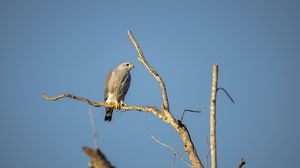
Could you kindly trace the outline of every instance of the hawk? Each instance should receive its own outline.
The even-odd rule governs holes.
[[[114,108],[106,108],[106,112],[104,120],[107,122],[110,122],[112,118],[113,109],[120,109],[121,105],[127,105],[124,102],[125,96],[130,86],[131,79],[130,70],[135,67],[132,63],[126,62],[117,66],[117,68],[109,72],[106,79],[104,87],[104,100],[105,102],[113,104]]]

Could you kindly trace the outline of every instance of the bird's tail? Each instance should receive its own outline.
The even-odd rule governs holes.
[[[112,120],[113,109],[111,108],[106,108],[106,112],[105,116],[104,121],[109,122]]]

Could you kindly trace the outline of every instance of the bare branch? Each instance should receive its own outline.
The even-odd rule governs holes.
[[[239,166],[238,164],[237,168],[242,168],[244,164],[245,166],[246,163],[243,157],[240,159]]]
[[[99,149],[99,140],[98,135],[96,130],[96,126],[94,120],[93,113],[90,107],[88,111],[88,112],[91,125],[93,131],[93,135],[94,143],[96,148]]]
[[[90,161],[90,167],[93,168],[113,168],[115,167],[111,165],[111,164],[107,159],[103,153],[98,149],[93,149],[88,147],[84,147],[82,148],[85,153],[89,156],[91,160]]]
[[[211,98],[210,113],[210,135],[211,159],[211,168],[217,168],[217,162],[216,143],[216,98],[217,94],[218,74],[218,65],[216,64],[213,65],[212,84]]]
[[[62,98],[69,98],[77,100],[82,101],[95,107],[106,107],[113,108],[113,105],[105,102],[94,102],[82,97],[81,97],[66,93],[65,94],[61,94],[55,97],[50,97],[48,96],[44,93],[42,93],[42,97],[46,99],[51,101],[55,101]],[[146,106],[132,106],[126,105],[128,106],[121,106],[120,109],[121,110],[127,111],[132,110],[145,112],[149,112],[156,116],[157,117],[161,119],[163,117],[161,113],[156,107]]]
[[[186,109],[182,112],[181,119],[180,119],[182,123],[185,113],[188,112],[201,113],[201,110],[196,110]]]
[[[161,89],[163,101],[163,109],[166,109],[164,110],[169,111],[169,107],[168,98],[167,94],[166,87],[163,80],[162,79],[158,74],[152,67],[148,62],[144,56],[144,55],[138,44],[131,31],[129,29],[128,34],[137,51],[139,56],[138,59],[140,61],[141,61],[154,77],[159,83]]]
[[[225,92],[225,93],[234,105],[235,103],[234,99],[230,96],[230,95],[225,88],[221,87],[217,88],[217,91],[221,90]]]
[[[193,166],[182,158],[174,148],[167,144],[165,144],[161,142],[156,138],[152,135],[149,136],[156,141],[158,143],[167,148],[171,149],[176,156],[181,159],[184,163],[190,167],[194,167]]]

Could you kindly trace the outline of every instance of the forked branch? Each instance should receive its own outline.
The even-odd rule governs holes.
[[[128,31],[128,34],[136,49],[138,53],[138,58],[145,66],[153,76],[159,83],[161,89],[162,95],[163,103],[161,111],[155,107],[149,106],[133,106],[129,105],[125,106],[121,106],[121,110],[127,111],[132,110],[138,111],[149,112],[174,128],[180,137],[184,145],[184,149],[192,163],[193,168],[204,168],[200,160],[195,147],[188,131],[183,123],[175,119],[169,110],[168,96],[167,95],[166,87],[162,78],[158,74],[152,67],[145,58],[141,49],[140,48],[131,31]],[[42,94],[43,97],[48,100],[55,101],[59,99],[68,97],[69,98],[81,101],[96,107],[107,107],[111,108],[114,106],[105,102],[94,102],[84,98],[70,94],[62,94],[55,97],[50,97],[45,94]]]
[[[166,87],[163,80],[158,74],[152,67],[145,58],[143,53],[136,40],[131,31],[129,29],[128,34],[138,53],[138,60],[141,61],[153,76],[159,83],[161,89],[163,101],[162,116],[163,116],[162,121],[163,121],[172,126],[177,132],[181,139],[184,144],[184,148],[190,159],[194,168],[203,168],[203,166],[200,160],[195,147],[188,131],[184,124],[181,122],[175,119],[169,110],[168,96],[167,95]]]

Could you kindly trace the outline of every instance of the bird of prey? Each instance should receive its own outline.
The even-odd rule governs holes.
[[[117,68],[109,72],[106,79],[104,87],[104,101],[108,103],[113,104],[114,108],[106,108],[106,114],[104,120],[108,122],[110,122],[112,118],[113,109],[120,109],[121,105],[127,105],[124,102],[125,96],[128,90],[130,85],[131,79],[130,70],[135,66],[131,63],[127,62],[120,64]]]

